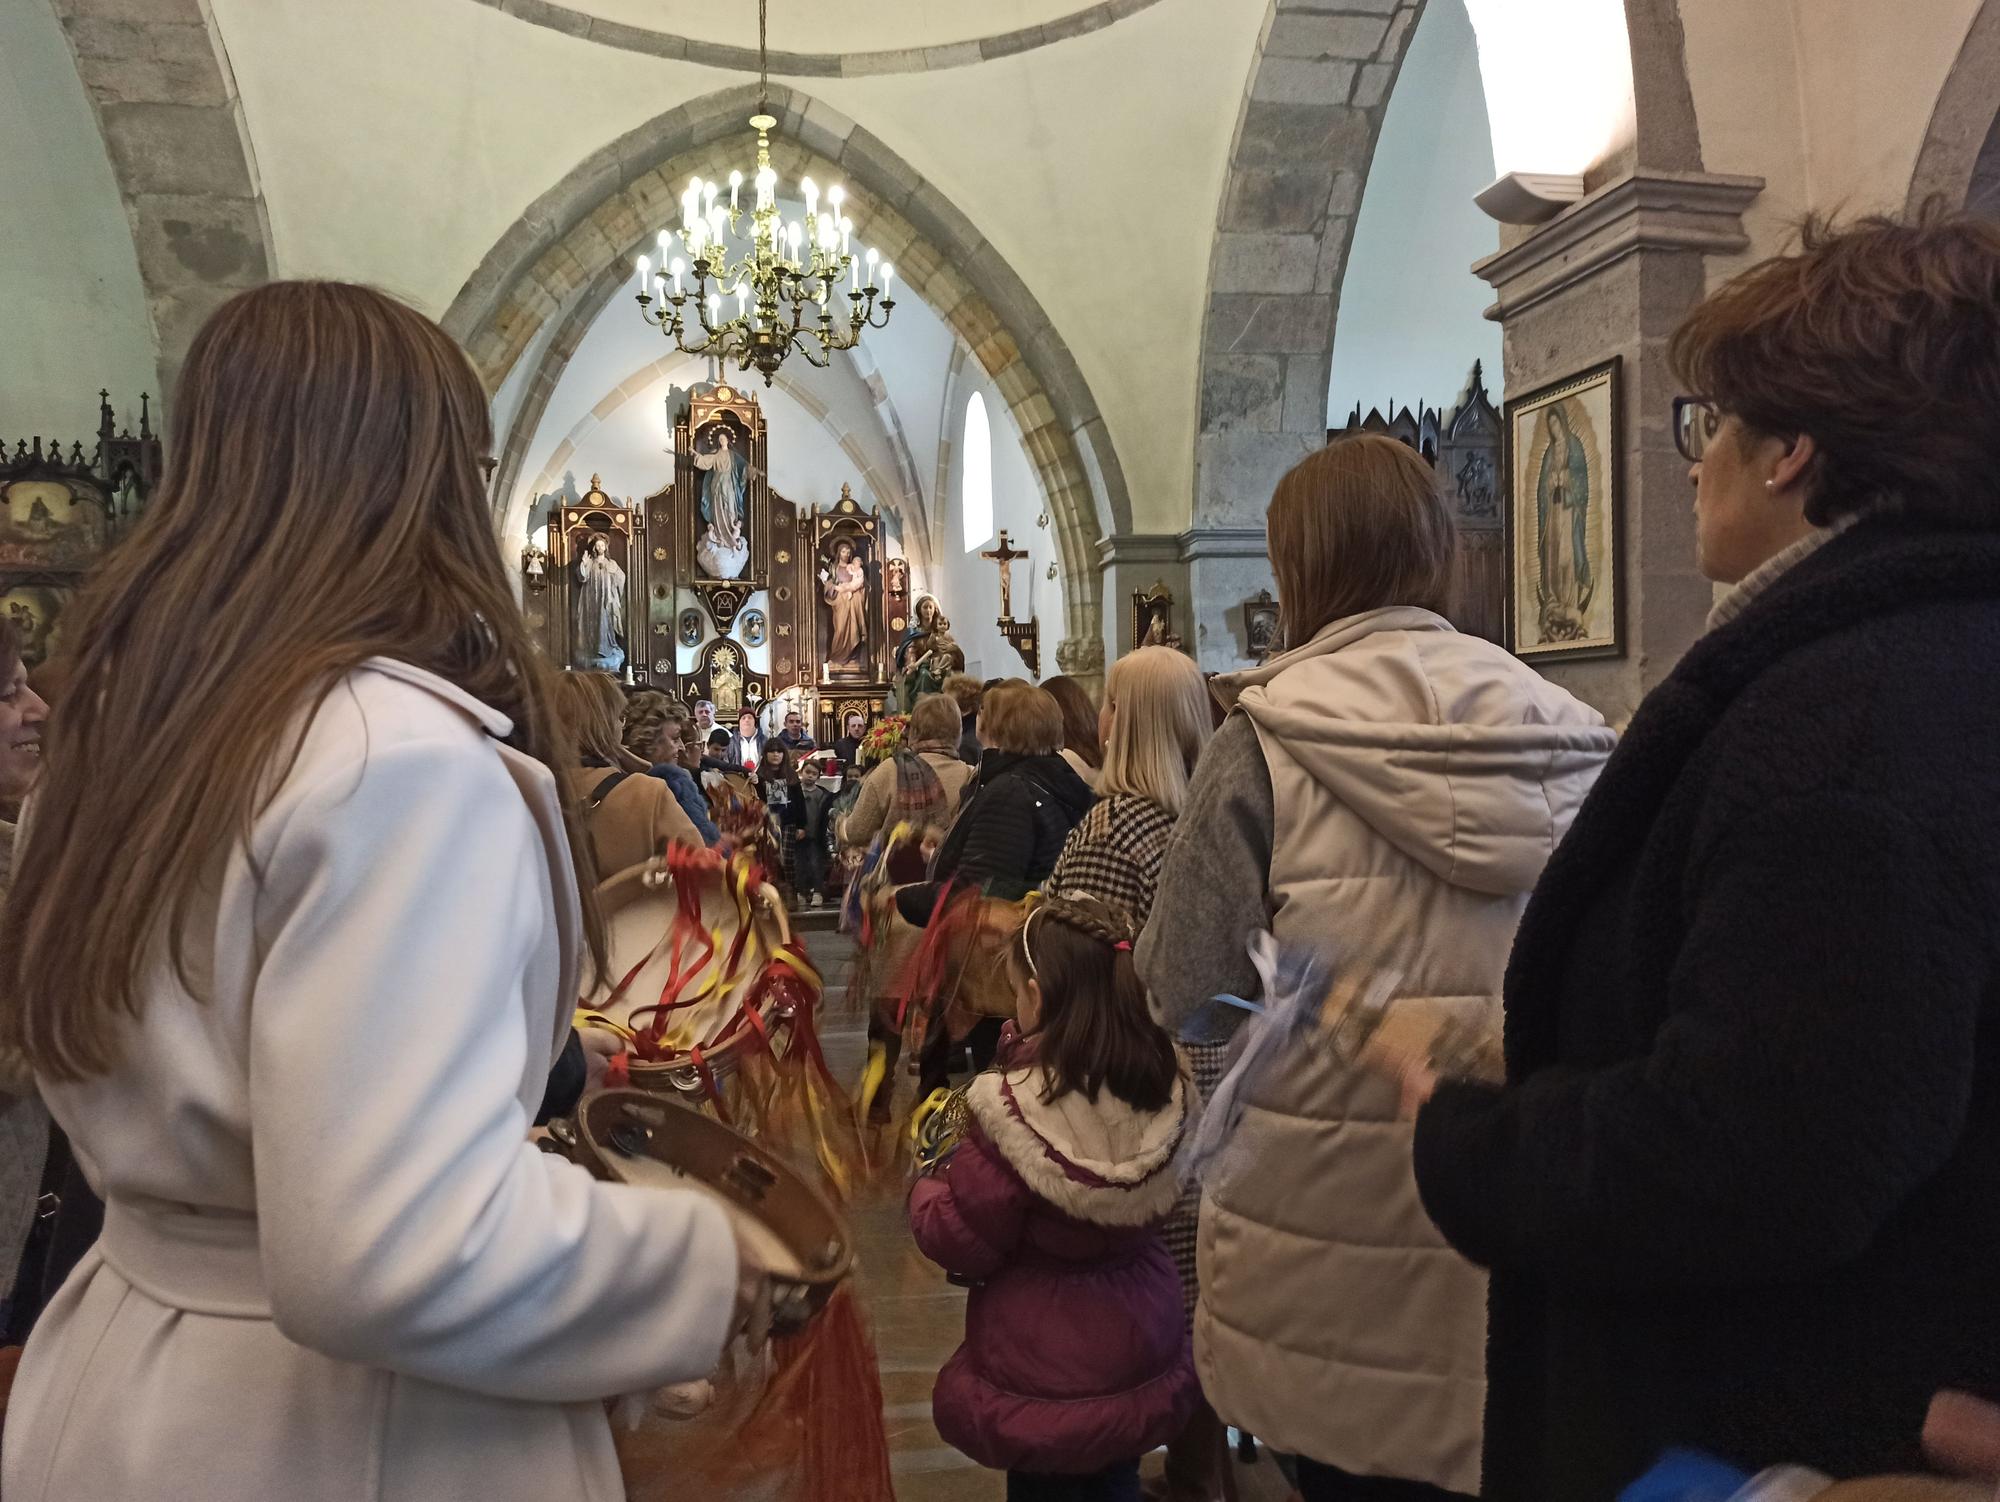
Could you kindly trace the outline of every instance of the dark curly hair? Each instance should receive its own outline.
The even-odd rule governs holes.
[[[1912,220],[1875,216],[1839,228],[1817,217],[1803,225],[1797,251],[1756,264],[1706,298],[1671,336],[1670,359],[1680,381],[1758,434],[1814,439],[1806,516],[1818,526],[1886,502],[1933,524],[1982,530],[2000,522],[2000,270],[2000,224],[1933,206]]]
[[[1017,975],[1037,981],[1043,1005],[1038,1058],[1048,1077],[1045,1101],[1076,1090],[1095,1103],[1101,1089],[1139,1110],[1160,1110],[1170,1103],[1181,1065],[1172,1040],[1151,1016],[1144,988],[1136,976],[1131,950],[1137,931],[1119,906],[1081,893],[1041,899],[1018,931],[1012,953]]]

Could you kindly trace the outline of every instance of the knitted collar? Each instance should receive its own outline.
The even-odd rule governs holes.
[[[1760,565],[1740,581],[1714,605],[1707,619],[1707,629],[1712,631],[1737,618],[1750,603],[1769,588],[1772,583],[1833,539],[1857,525],[1866,513],[1854,512],[1843,516],[1827,527],[1817,528],[1788,546]]]

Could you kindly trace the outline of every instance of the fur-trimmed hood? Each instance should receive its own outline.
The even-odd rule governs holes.
[[[1141,1227],[1165,1218],[1179,1198],[1194,1134],[1194,1096],[1185,1074],[1177,1078],[1170,1104],[1156,1112],[1141,1112],[1103,1089],[1094,1103],[1080,1092],[1070,1091],[1047,1103],[1042,1097],[1045,1075],[1038,1065],[981,1073],[967,1089],[967,1108],[990,1143],[1038,1197],[1076,1220],[1107,1227]]]

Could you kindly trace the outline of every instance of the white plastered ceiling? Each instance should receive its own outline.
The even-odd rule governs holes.
[[[1202,307],[1219,186],[1264,6],[1251,0],[1163,0],[1117,24],[1021,55],[937,72],[794,81],[877,135],[961,209],[1027,285],[1068,345],[1099,406],[1127,475],[1137,531],[1175,531],[1187,522]],[[244,100],[282,275],[335,275],[376,283],[439,315],[489,248],[541,192],[606,143],[686,100],[742,83],[744,75],[632,54],[554,32],[460,0],[213,0]],[[855,36],[852,45],[894,44],[894,20],[881,37]],[[780,6],[771,43],[787,47]]]

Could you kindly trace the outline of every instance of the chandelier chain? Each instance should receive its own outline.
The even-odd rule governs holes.
[[[759,0],[759,46],[760,68],[760,111],[768,115],[768,59],[767,40],[768,0]]]

